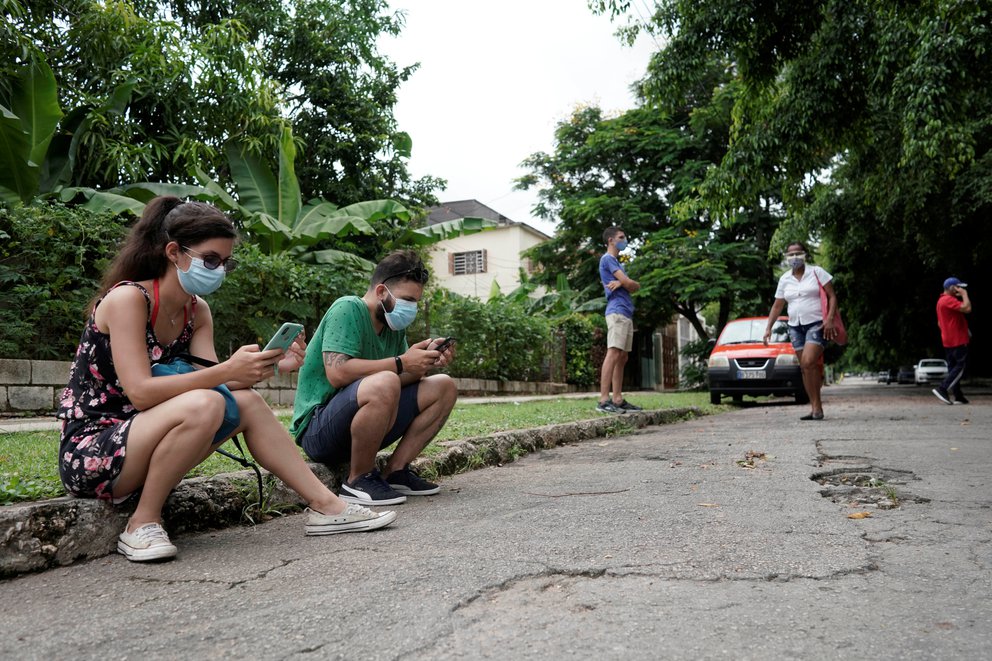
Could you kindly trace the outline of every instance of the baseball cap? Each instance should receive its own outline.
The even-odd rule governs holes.
[[[951,277],[944,280],[943,286],[945,290],[950,288],[954,286],[958,286],[966,289],[968,285],[955,277]]]

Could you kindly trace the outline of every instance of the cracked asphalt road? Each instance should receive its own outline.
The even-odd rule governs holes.
[[[691,659],[843,658],[986,659],[992,651],[992,393],[975,395],[972,406],[941,406],[925,389],[851,381],[825,390],[826,422],[799,422],[802,408],[779,404],[754,405],[729,413],[536,453],[509,464],[444,479],[441,495],[397,506],[401,515],[393,527],[373,533],[304,538],[302,516],[289,516],[260,525],[180,537],[177,561],[141,566],[115,556],[0,583],[0,659],[117,658],[524,659],[530,658]],[[812,475],[845,472],[879,475],[900,504],[892,510],[827,490]],[[847,515],[864,510],[872,516],[855,521]]]

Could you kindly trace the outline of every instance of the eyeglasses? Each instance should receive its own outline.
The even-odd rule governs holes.
[[[182,248],[185,252],[194,254],[203,261],[204,266],[211,271],[223,266],[225,272],[232,272],[237,268],[238,262],[232,257],[228,257],[223,259],[213,253],[205,254],[196,251],[184,246]]]
[[[429,271],[422,265],[418,265],[417,267],[393,273],[389,275],[382,280],[383,283],[394,278],[404,277],[420,284],[426,284],[429,278]]]

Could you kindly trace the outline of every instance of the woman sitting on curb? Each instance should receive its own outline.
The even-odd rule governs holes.
[[[119,503],[137,493],[137,505],[118,541],[118,551],[134,562],[175,557],[177,551],[160,523],[166,497],[188,471],[206,459],[226,438],[242,433],[254,459],[308,501],[305,526],[307,536],[370,530],[386,526],[395,519],[395,511],[377,512],[340,500],[310,471],[284,427],[252,386],[280,371],[298,370],[306,347],[301,334],[285,354],[279,349],[261,352],[258,345],[241,346],[227,361],[188,373],[153,377],[152,367],[186,353],[216,362],[211,312],[201,297],[214,292],[237,263],[230,257],[238,234],[229,218],[206,203],[184,202],[174,197],[157,197],[148,204],[106,274],[91,309],[57,413],[63,421],[59,457],[61,479],[67,490],[77,497],[94,497]],[[237,427],[218,435],[229,401],[232,396],[240,417]],[[217,389],[225,384],[230,393]]]

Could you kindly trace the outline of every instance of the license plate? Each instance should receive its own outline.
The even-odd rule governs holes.
[[[766,379],[766,370],[756,370],[752,371],[738,370],[737,374],[737,378],[741,380],[754,379]]]

